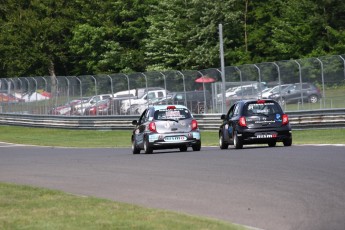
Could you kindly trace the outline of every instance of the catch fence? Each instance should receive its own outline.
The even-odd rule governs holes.
[[[195,114],[206,114],[225,113],[234,102],[241,99],[258,98],[267,98],[271,97],[281,103],[286,111],[294,111],[345,108],[345,60],[342,55],[324,57],[252,64],[225,67],[223,81],[220,67],[195,71],[171,71],[136,73],[126,74],[122,73],[99,75],[46,77],[48,76],[32,77],[0,78],[0,113],[30,114],[43,115],[80,115],[84,116],[97,115],[134,115],[139,114],[150,104],[183,104],[190,108]],[[268,89],[277,86],[275,93],[271,94]],[[100,99],[107,99],[107,103],[100,103]],[[89,107],[94,107],[94,110],[85,110]],[[286,91],[285,86],[290,86]]]

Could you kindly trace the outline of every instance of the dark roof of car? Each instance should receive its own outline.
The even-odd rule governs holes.
[[[275,100],[271,99],[246,99],[244,100],[240,100],[235,103],[237,103],[241,102],[242,103],[257,102],[273,102],[277,103]]]

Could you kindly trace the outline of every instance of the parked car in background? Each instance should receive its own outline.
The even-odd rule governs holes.
[[[226,94],[226,105],[229,106],[233,105],[236,102],[240,100],[249,99],[256,99],[260,98],[261,95],[260,95],[262,91],[266,89],[267,87],[265,83],[254,83],[256,84],[251,84],[247,85],[239,86],[232,90],[230,93]]]
[[[123,115],[127,113],[122,113],[121,110],[122,102],[129,99],[137,99],[137,97],[131,94],[120,94],[122,95],[117,95],[111,99],[108,110],[110,111],[108,113],[111,115]]]
[[[147,87],[143,88],[138,88],[125,90],[114,93],[113,97],[115,97],[115,98],[120,96],[127,95],[127,96],[130,95],[137,97],[135,98],[140,98],[146,93],[149,91],[158,90],[164,90],[164,88],[160,87]]]
[[[236,98],[243,97],[243,99],[251,97],[252,98],[256,98],[259,93],[263,91],[267,88],[267,86],[265,82],[252,82],[254,83],[240,85],[233,87],[228,88],[225,92],[225,97],[228,98]],[[218,94],[217,97],[217,102],[221,102],[222,100],[222,94]]]
[[[134,120],[132,123],[135,127],[132,133],[131,139],[132,145],[132,154],[139,154],[142,149],[146,155],[153,152],[153,150],[160,149],[172,149],[177,148],[181,151],[187,151],[187,147],[192,147],[193,151],[200,151],[201,147],[201,137],[197,122],[187,107],[180,105],[157,105],[153,106],[150,106],[143,112],[138,120]]]
[[[205,112],[205,98],[206,100],[206,104],[207,108],[210,108],[212,100],[212,98],[211,94],[208,90],[202,91],[204,90],[200,90],[198,91],[174,92],[168,94],[167,97],[155,102],[155,104],[159,104],[163,105],[172,104],[186,105],[194,114],[201,114]]]
[[[25,100],[21,98],[17,97],[16,96],[11,94],[5,93],[0,92],[0,103],[12,103],[25,102]]]
[[[291,127],[289,122],[288,115],[284,113],[280,105],[276,101],[268,99],[266,100],[260,99],[258,100],[245,100],[237,101],[229,110],[227,114],[221,115],[222,124],[220,126],[218,134],[219,138],[219,144],[221,149],[227,149],[229,145],[233,145],[237,149],[243,148],[243,145],[250,144],[267,144],[271,147],[275,147],[277,142],[283,142],[284,146],[291,146],[292,142]]]
[[[144,102],[146,103],[138,104],[134,104],[130,105],[130,106],[127,111],[126,114],[131,114],[133,115],[138,114],[142,114],[142,112],[148,108],[149,104],[148,102]]]
[[[75,99],[70,101],[63,105],[58,106],[55,108],[51,109],[48,113],[54,115],[74,115],[75,112],[77,112],[73,109],[76,104],[82,103],[86,103],[89,99],[90,98],[83,98],[79,99]]]
[[[109,109],[111,101],[111,98],[108,98],[97,102],[93,105],[90,106],[85,109],[84,114],[85,115],[94,115],[92,116],[99,115],[110,115],[110,111]]]
[[[271,99],[273,99],[277,101],[282,105],[289,103],[307,102],[312,103],[317,103],[322,97],[322,96],[318,87],[311,83],[294,83],[296,84],[292,84],[281,91],[281,94],[278,92],[268,97]]]
[[[280,86],[278,85],[268,89],[261,93],[261,97],[262,99],[266,99],[270,98],[270,96],[275,94],[279,94],[279,92],[284,92],[284,90],[288,87],[292,85],[293,84],[281,84]]]
[[[161,99],[165,97],[169,93],[167,90],[163,89],[159,89],[157,90],[153,90],[149,91],[142,95],[142,97],[135,99],[131,99],[123,100],[122,102],[121,109],[121,113],[124,114],[132,114],[130,108],[135,105],[144,106],[148,104],[152,104]]]
[[[97,95],[89,97],[89,98],[85,103],[84,101],[77,104],[73,106],[73,110],[74,110],[76,115],[83,115],[85,111],[85,109],[89,107],[94,105],[96,103],[102,100],[113,97],[113,95],[111,94],[99,94],[101,95]]]

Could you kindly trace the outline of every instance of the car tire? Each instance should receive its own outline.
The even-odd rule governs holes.
[[[136,146],[136,141],[134,140],[132,140],[132,153],[135,154],[140,154],[140,148],[138,148],[137,144]]]
[[[201,142],[198,143],[192,146],[193,151],[200,151],[201,149]]]
[[[144,153],[147,154],[152,154],[153,153],[153,149],[150,145],[148,139],[145,139],[144,144]]]
[[[182,146],[179,148],[181,152],[186,152],[187,150],[187,146]]]
[[[316,95],[313,95],[309,96],[309,102],[312,103],[317,103],[318,101],[318,96]]]
[[[228,145],[229,144],[225,143],[223,134],[221,131],[219,134],[219,143],[220,149],[228,149]]]
[[[234,147],[237,149],[242,149],[243,147],[243,141],[237,136],[237,132],[234,132],[234,136],[233,134],[234,140]]]
[[[292,138],[288,138],[283,140],[283,145],[286,146],[291,146],[292,144]]]
[[[276,141],[270,141],[268,144],[269,147],[275,147],[276,145]]]

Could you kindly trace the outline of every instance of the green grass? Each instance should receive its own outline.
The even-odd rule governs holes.
[[[293,144],[345,144],[345,130],[344,128],[342,129],[327,129],[305,130],[296,130],[292,132],[293,134]]]
[[[0,141],[21,144],[49,146],[64,147],[130,147],[130,141],[131,131],[127,130],[115,131],[103,131],[81,130],[54,129],[46,128],[34,128],[10,126],[0,126]],[[319,130],[293,130],[293,144],[345,144],[345,129],[321,129]],[[218,135],[216,131],[202,131],[201,135],[202,137],[202,146],[218,146]]]
[[[220,221],[187,215],[168,211],[149,209],[137,206],[91,197],[82,197],[51,190],[25,186],[0,183],[0,229],[6,230],[19,229],[37,230],[42,229],[46,230],[59,229],[69,230],[70,229],[145,229],[149,230],[154,229],[193,229],[197,230],[202,229],[222,229],[237,230],[244,229],[243,227]]]
[[[44,146],[85,147],[130,147],[130,141],[131,131],[103,131],[81,130],[58,129],[42,128],[35,128],[12,126],[0,126],[0,141],[21,144],[40,145]]]

